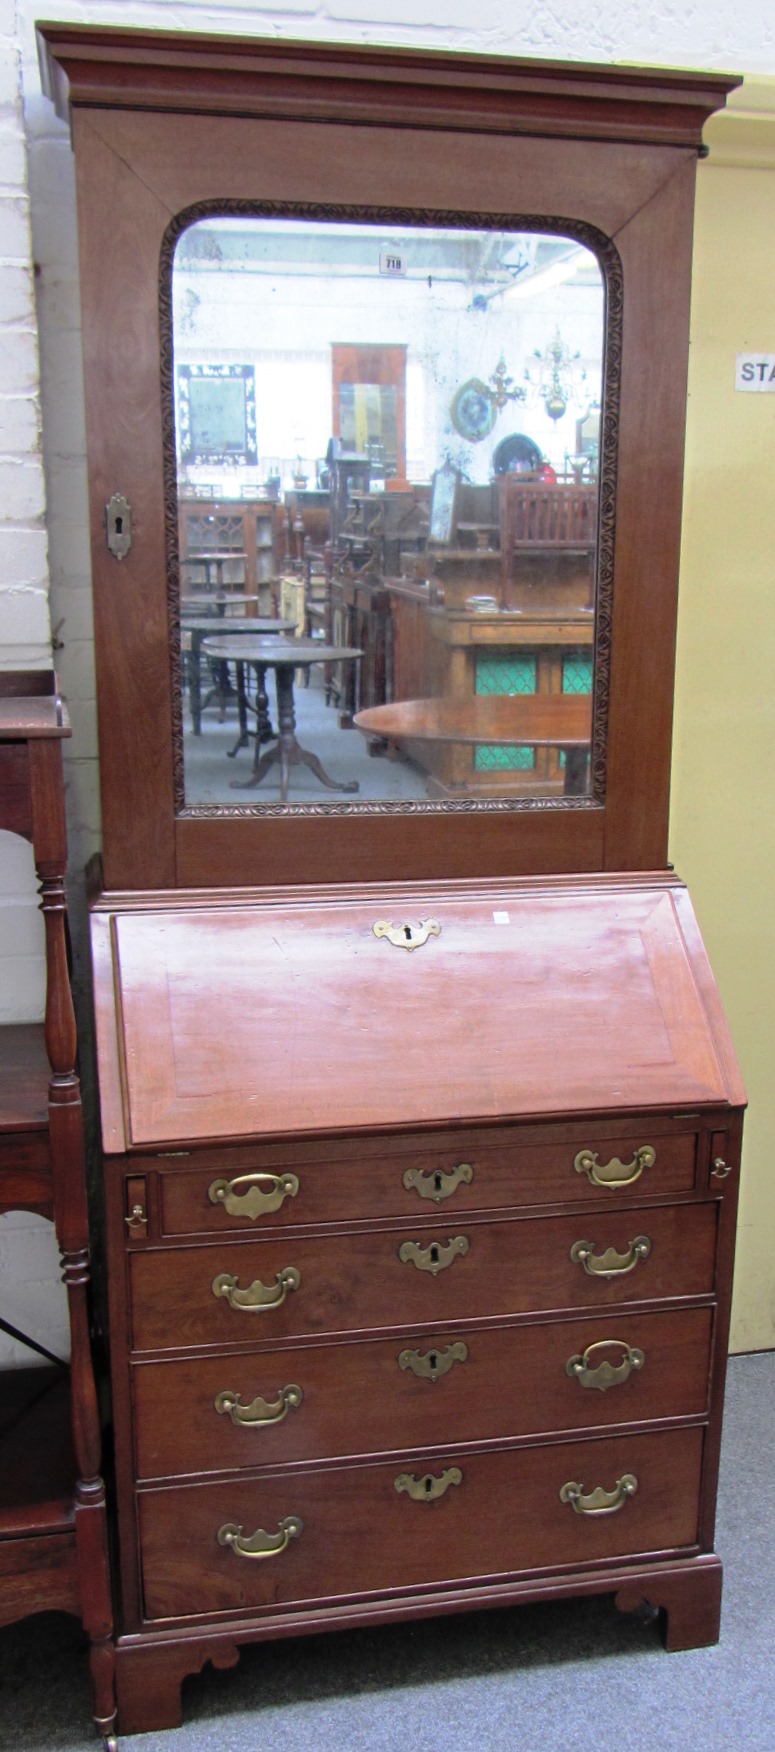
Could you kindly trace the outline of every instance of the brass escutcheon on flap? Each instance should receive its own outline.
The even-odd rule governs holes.
[[[582,1486],[574,1481],[570,1481],[562,1486],[559,1493],[562,1503],[570,1504],[578,1515],[597,1516],[612,1514],[622,1509],[629,1498],[635,1494],[638,1488],[638,1480],[634,1475],[624,1474],[617,1482],[613,1491],[607,1492],[601,1486],[584,1496]]]
[[[300,1272],[294,1267],[285,1267],[277,1275],[274,1284],[266,1285],[258,1278],[245,1289],[238,1288],[239,1279],[231,1273],[219,1273],[211,1284],[214,1297],[226,1299],[231,1307],[239,1311],[258,1312],[281,1305],[289,1292],[299,1288],[301,1281]]]
[[[630,1243],[626,1253],[620,1254],[612,1246],[599,1255],[595,1255],[594,1250],[595,1242],[580,1240],[574,1243],[570,1251],[570,1257],[573,1262],[582,1264],[584,1271],[589,1275],[604,1278],[610,1278],[626,1274],[634,1270],[639,1262],[647,1258],[651,1250],[651,1240],[645,1236],[638,1236]]]
[[[568,1376],[577,1380],[582,1388],[605,1391],[626,1381],[632,1372],[642,1369],[645,1362],[645,1352],[613,1338],[596,1342],[588,1346],[584,1353],[569,1357],[564,1370]],[[619,1349],[623,1354],[619,1364],[613,1363],[607,1358],[596,1364],[592,1360],[596,1354],[614,1348]]]
[[[653,1166],[656,1160],[656,1149],[650,1145],[643,1145],[636,1150],[630,1163],[625,1164],[617,1157],[612,1158],[608,1163],[601,1165],[597,1153],[586,1148],[575,1156],[573,1167],[577,1173],[586,1173],[591,1184],[600,1187],[613,1190],[635,1184],[644,1170]]]
[[[413,1501],[431,1502],[443,1496],[450,1486],[456,1486],[462,1483],[462,1471],[458,1466],[452,1466],[436,1476],[429,1473],[419,1478],[404,1472],[395,1479],[394,1487],[397,1493],[407,1493]]]
[[[374,935],[378,938],[386,938],[395,946],[399,946],[411,951],[425,944],[431,936],[440,936],[442,927],[438,920],[430,919],[415,925],[406,923],[396,926],[387,921],[376,921],[372,927]]]
[[[407,1169],[403,1176],[403,1184],[406,1190],[415,1190],[421,1198],[439,1203],[450,1197],[461,1184],[472,1184],[474,1173],[472,1165],[468,1163],[460,1163],[448,1171],[434,1169],[425,1171],[418,1168]]]
[[[403,1242],[399,1249],[399,1258],[402,1263],[411,1263],[419,1270],[428,1272],[435,1276],[454,1262],[455,1258],[464,1256],[469,1251],[470,1243],[467,1237],[459,1236],[452,1239],[446,1244],[434,1242],[423,1248],[420,1243],[412,1241]]]
[[[261,1171],[256,1171],[235,1177],[232,1181],[222,1178],[214,1180],[208,1188],[208,1198],[213,1205],[222,1205],[230,1215],[255,1220],[260,1216],[272,1213],[280,1208],[287,1197],[295,1198],[299,1189],[299,1181],[296,1175],[289,1173],[277,1175]],[[242,1187],[247,1188],[243,1192],[237,1190]]]
[[[275,1402],[269,1402],[257,1395],[250,1404],[242,1405],[241,1394],[226,1390],[221,1391],[215,1396],[214,1407],[219,1414],[228,1414],[233,1424],[247,1428],[263,1427],[283,1421],[290,1409],[297,1409],[303,1401],[303,1390],[293,1383],[282,1388]]]
[[[418,1377],[435,1381],[447,1374],[455,1362],[465,1362],[468,1357],[468,1348],[464,1342],[460,1341],[448,1345],[444,1350],[431,1350],[423,1355],[417,1350],[403,1350],[398,1357],[399,1367],[403,1370],[409,1370]]]
[[[298,1516],[290,1515],[280,1521],[277,1534],[269,1534],[258,1528],[254,1534],[245,1537],[241,1526],[234,1524],[225,1524],[218,1530],[217,1539],[219,1544],[230,1548],[237,1556],[255,1560],[266,1559],[280,1554],[286,1549],[291,1539],[298,1536],[303,1530],[303,1522]]]

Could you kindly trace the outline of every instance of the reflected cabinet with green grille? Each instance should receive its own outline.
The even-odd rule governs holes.
[[[593,661],[591,650],[577,649],[561,652],[558,660],[556,654],[536,651],[483,650],[476,653],[475,676],[476,695],[527,696],[542,691],[557,691],[557,680],[564,695],[589,695],[592,690]],[[564,753],[551,750],[537,751],[530,747],[481,744],[474,750],[474,770],[480,773],[492,771],[536,772],[539,764],[545,769],[544,776],[549,779],[562,772],[565,762]],[[546,687],[547,680],[554,684]]]

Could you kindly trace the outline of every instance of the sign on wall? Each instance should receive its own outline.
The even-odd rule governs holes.
[[[737,356],[735,387],[736,391],[757,393],[768,392],[775,393],[775,353],[742,353]]]

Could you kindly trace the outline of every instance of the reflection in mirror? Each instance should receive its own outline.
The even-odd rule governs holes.
[[[179,535],[183,760],[186,807],[401,804],[589,796],[597,588],[598,463],[605,321],[604,282],[596,254],[568,235],[217,216],[189,226],[177,243],[173,274],[174,381]]]

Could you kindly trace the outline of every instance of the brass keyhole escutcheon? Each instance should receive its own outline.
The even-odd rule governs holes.
[[[125,496],[119,493],[114,493],[105,507],[106,543],[109,550],[116,560],[121,561],[129,553],[132,544],[131,507]]]
[[[441,935],[441,925],[438,920],[430,919],[416,924],[405,923],[396,926],[385,920],[375,922],[372,928],[376,938],[386,938],[391,944],[411,951],[424,945],[431,936]]]
[[[429,1199],[438,1204],[452,1196],[460,1185],[472,1183],[474,1175],[473,1165],[463,1161],[450,1170],[435,1169],[426,1171],[416,1168],[410,1168],[405,1171],[403,1177],[403,1185],[409,1191],[414,1190],[424,1201]]]
[[[432,1502],[442,1497],[451,1486],[459,1486],[462,1482],[463,1474],[459,1467],[453,1466],[446,1469],[439,1475],[425,1474],[419,1478],[405,1472],[395,1478],[394,1487],[397,1493],[406,1493],[414,1501]]]
[[[412,1241],[403,1242],[399,1250],[399,1258],[402,1263],[411,1263],[419,1270],[428,1272],[435,1276],[442,1270],[450,1266],[456,1258],[461,1257],[468,1253],[470,1246],[468,1238],[464,1236],[458,1236],[445,1243],[433,1242],[423,1248],[420,1243]]]
[[[419,1350],[405,1350],[400,1353],[398,1359],[399,1367],[404,1371],[409,1370],[418,1377],[435,1382],[447,1374],[455,1362],[465,1362],[468,1357],[468,1348],[464,1342],[458,1341],[447,1346],[445,1350],[432,1349],[423,1356]]]

